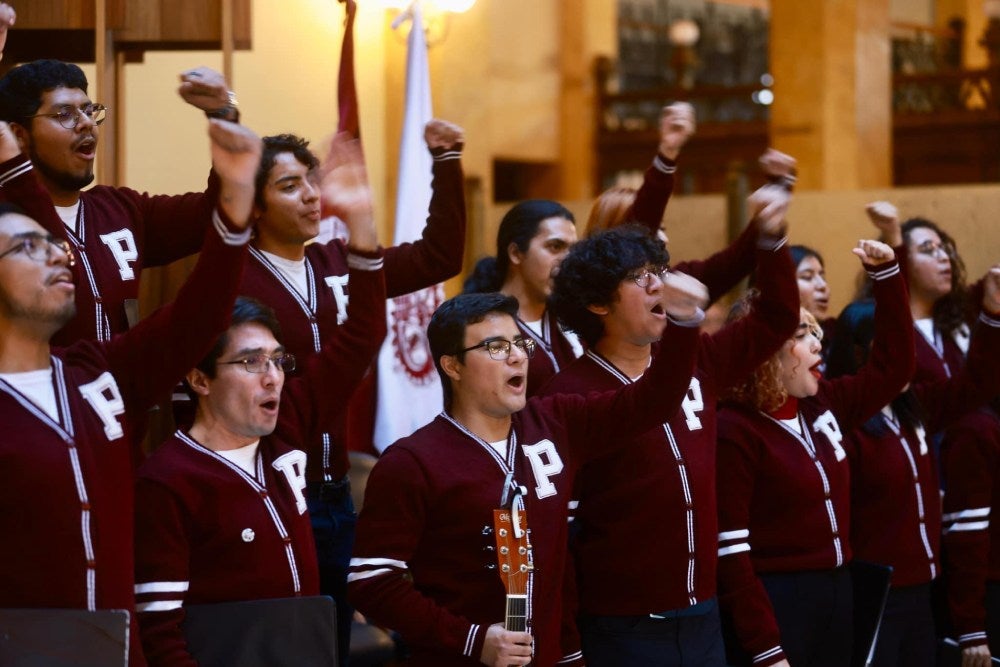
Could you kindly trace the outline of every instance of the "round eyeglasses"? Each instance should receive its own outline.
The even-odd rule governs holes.
[[[75,262],[75,257],[69,242],[51,235],[38,232],[29,232],[21,234],[17,234],[13,236],[15,244],[0,254],[0,260],[14,253],[21,252],[33,261],[45,263],[51,260],[53,249],[57,249],[67,256],[69,266],[73,266]]]
[[[662,282],[669,271],[669,266],[659,266],[661,267],[646,268],[626,275],[626,278],[634,281],[637,286],[643,289],[647,289],[652,283],[652,278],[655,276]]]
[[[101,125],[106,118],[108,108],[102,104],[87,104],[81,107],[64,106],[54,113],[43,113],[30,116],[27,118],[42,117],[54,118],[63,128],[74,130],[78,125],[81,118],[86,117],[92,121],[96,125]]]

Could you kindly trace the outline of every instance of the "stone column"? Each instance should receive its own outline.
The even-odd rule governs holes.
[[[771,144],[799,159],[799,187],[807,189],[849,189],[887,187],[892,181],[891,70],[889,32],[889,0],[826,0],[816,3],[797,0],[771,0],[771,62],[775,99],[772,107]]]

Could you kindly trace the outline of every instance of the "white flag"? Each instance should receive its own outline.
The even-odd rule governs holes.
[[[434,311],[443,300],[443,286],[439,284],[404,296],[389,299],[387,303],[388,335],[378,357],[377,398],[374,437],[375,448],[380,452],[401,437],[407,436],[433,419],[442,409],[442,391],[426,336],[426,327]],[[405,106],[399,165],[394,244],[419,240],[424,227],[431,197],[432,160],[423,137],[425,124],[432,119],[432,110],[426,46],[419,1],[413,3],[410,10],[412,20],[408,42]]]

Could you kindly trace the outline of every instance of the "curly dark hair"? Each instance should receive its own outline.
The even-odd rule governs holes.
[[[580,335],[589,346],[595,345],[604,334],[604,326],[600,317],[589,310],[589,306],[606,306],[616,301],[619,284],[629,273],[646,266],[668,266],[669,254],[662,242],[651,235],[646,228],[633,224],[602,231],[575,244],[560,265],[554,277],[553,288],[547,307],[565,326]]]
[[[30,122],[30,117],[37,113],[41,105],[43,93],[59,88],[79,89],[87,94],[88,82],[82,70],[75,64],[49,59],[44,59],[23,64],[12,69],[0,79],[0,120],[16,123],[26,127]]]
[[[929,229],[938,234],[951,263],[952,271],[950,292],[936,300],[933,309],[933,318],[936,328],[945,335],[951,335],[968,321],[970,310],[970,297],[966,282],[966,268],[958,252],[955,240],[935,223],[925,218],[916,217],[905,221],[901,227],[904,242],[908,251],[912,230],[919,228]]]
[[[294,134],[287,133],[277,135],[267,136],[262,139],[263,148],[259,167],[255,176],[255,203],[260,210],[266,210],[263,194],[270,173],[274,166],[278,154],[285,153],[291,153],[297,160],[311,171],[319,166],[319,160],[308,147],[309,141]]]
[[[496,243],[496,256],[479,259],[472,273],[463,284],[463,293],[493,292],[500,289],[507,276],[510,262],[509,255],[509,245],[514,244],[522,253],[527,251],[533,238],[537,235],[540,224],[550,218],[562,218],[574,224],[576,219],[567,208],[554,201],[537,199],[522,201],[512,207],[504,216],[498,228]]]

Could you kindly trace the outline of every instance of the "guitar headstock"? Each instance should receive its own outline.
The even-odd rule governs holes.
[[[507,595],[523,595],[527,593],[528,576],[533,567],[531,547],[527,527],[526,513],[522,510],[515,513],[507,509],[495,509],[494,514],[494,532],[499,570]],[[514,521],[515,515],[519,524],[515,528]]]

